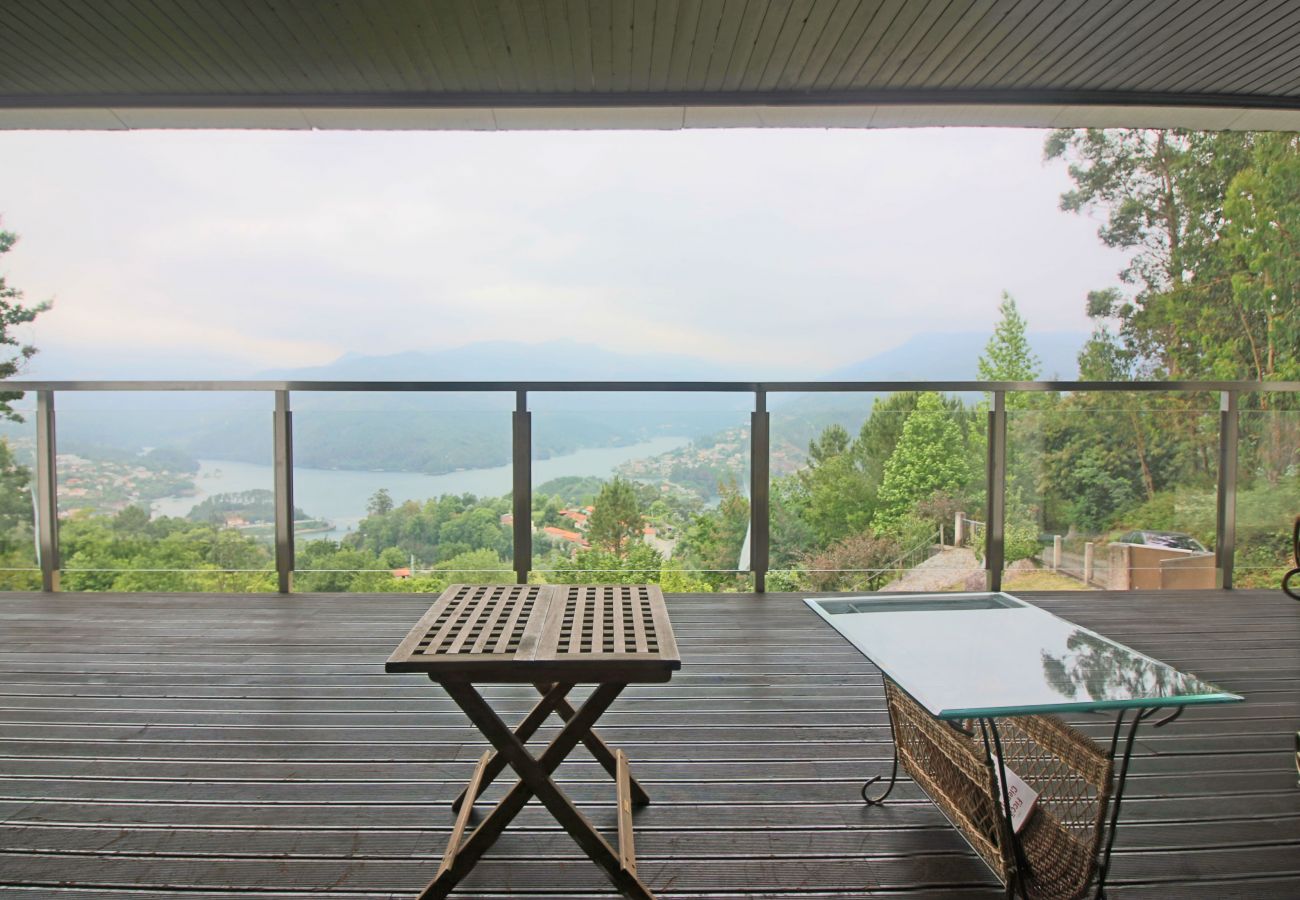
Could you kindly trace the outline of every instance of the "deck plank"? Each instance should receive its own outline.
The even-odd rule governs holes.
[[[252,895],[262,898],[413,896],[432,873],[453,820],[446,804],[469,777],[483,740],[423,677],[383,675],[383,661],[433,598],[414,595],[6,595],[0,596],[0,894],[73,900]],[[685,666],[669,684],[631,687],[600,724],[602,736],[625,751],[655,802],[635,813],[641,876],[665,898],[997,897],[996,882],[913,784],[903,781],[886,808],[867,810],[856,796],[861,780],[889,765],[889,733],[878,672],[791,595],[672,595],[667,600]],[[1288,897],[1300,894],[1300,796],[1293,767],[1294,733],[1300,718],[1300,605],[1268,592],[1024,594],[1054,612],[1245,695],[1248,702],[1231,708],[1191,710],[1167,730],[1145,732],[1135,759],[1112,873],[1115,897]],[[534,803],[482,862],[457,895],[493,900],[523,883],[535,900],[614,896],[601,874]],[[613,787],[593,759],[579,751],[559,775],[598,827],[612,833],[617,821]],[[523,685],[484,689],[503,714],[521,715],[535,699]],[[1106,723],[1085,718],[1084,729],[1101,738]]]

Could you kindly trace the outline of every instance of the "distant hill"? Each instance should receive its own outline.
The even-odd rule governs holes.
[[[931,332],[916,336],[903,344],[836,370],[817,380],[838,381],[921,381],[974,380],[978,379],[978,361],[990,337],[985,332]],[[774,397],[770,405],[773,412],[773,438],[801,447],[830,424],[840,424],[854,434],[869,414],[876,394],[817,393]],[[1087,338],[1087,334],[1070,332],[1030,332],[1028,336],[1031,347],[1042,363],[1040,377],[1045,380],[1074,380],[1078,376],[1077,355]]]
[[[834,371],[827,376],[828,380],[971,380],[978,378],[978,361],[991,335],[985,332],[934,332],[918,335],[901,345]],[[1074,380],[1078,374],[1077,354],[1087,338],[1087,334],[1072,332],[1030,332],[1027,336],[1033,350],[1042,363],[1041,376],[1044,380]]]
[[[443,472],[507,462],[513,395],[462,392],[433,395],[403,392],[364,394],[295,392],[293,396],[296,462],[313,467]],[[786,373],[718,363],[686,355],[621,353],[569,340],[530,344],[503,341],[474,343],[453,349],[377,356],[349,354],[325,366],[261,371],[253,379],[381,381],[496,380],[745,381],[791,377]],[[257,394],[66,395],[59,398],[61,438],[122,448],[175,447],[196,457],[270,462],[270,398]],[[625,445],[658,435],[703,436],[747,424],[753,398],[746,393],[724,394],[585,392],[531,394],[535,455],[541,459],[583,447]],[[975,378],[976,362],[989,336],[983,333],[936,333],[922,334],[902,345],[831,372],[809,371],[793,376],[801,380],[951,380]],[[773,396],[774,428],[799,447],[833,420],[855,429],[870,410],[870,395],[815,394],[798,397]],[[1085,338],[1078,334],[1044,333],[1029,335],[1047,373],[1074,378],[1074,355]]]

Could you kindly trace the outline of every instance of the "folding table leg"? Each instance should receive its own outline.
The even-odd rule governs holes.
[[[536,684],[535,688],[543,696],[529,713],[514,729],[514,734],[525,744],[554,711],[566,722],[576,714],[566,695],[573,689],[574,684]],[[583,743],[611,777],[617,778],[617,766],[613,752],[593,730],[582,738]],[[492,783],[505,767],[505,759],[498,754],[493,754],[484,773],[479,789],[473,796],[474,801]],[[638,806],[649,805],[649,796],[633,777],[630,781],[632,803]],[[452,811],[459,811],[469,791],[463,791],[452,803]]]
[[[445,897],[470,870],[532,796],[536,795],[585,852],[602,868],[618,890],[632,900],[653,900],[653,895],[634,873],[623,866],[619,855],[554,783],[550,775],[576,746],[623,689],[623,684],[603,684],[597,687],[538,759],[534,758],[507,725],[503,722],[470,684],[462,682],[444,682],[443,687],[521,778],[455,853],[450,865],[442,869],[420,896],[422,900]]]
[[[564,698],[574,686],[573,684],[554,684],[552,685],[538,685],[537,689],[543,695],[539,701],[515,729],[514,733],[519,740],[526,743],[551,714],[559,709],[560,703],[568,711],[568,715],[561,714],[566,721],[572,716],[573,708]],[[506,766],[505,758],[498,753],[492,753],[479,782],[476,790],[465,789],[452,803],[452,811],[459,811],[468,794],[472,803],[494,780]]]
[[[618,779],[619,771],[615,754],[593,730],[583,737],[582,742],[612,778]],[[636,805],[643,806],[650,804],[650,798],[635,779],[629,775],[631,802]],[[561,697],[555,705],[556,712],[566,721],[574,716],[574,709],[565,698]],[[538,684],[536,688],[540,692],[546,693],[547,686]]]

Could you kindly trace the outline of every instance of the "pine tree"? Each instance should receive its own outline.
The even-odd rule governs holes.
[[[621,557],[628,551],[630,544],[642,535],[645,523],[634,488],[630,482],[621,478],[617,478],[603,486],[595,501],[594,508],[588,523],[588,538],[592,544]]]
[[[1041,362],[1032,350],[1026,336],[1026,323],[1019,313],[1016,302],[1010,294],[1004,291],[999,309],[1000,319],[978,362],[978,378],[988,381],[1031,381],[1039,378]]]

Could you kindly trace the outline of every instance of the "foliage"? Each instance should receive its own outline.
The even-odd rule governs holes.
[[[877,590],[898,575],[890,566],[898,557],[903,549],[899,541],[867,531],[842,539],[826,549],[805,558],[802,565],[802,580],[808,589],[819,591],[842,591]]]
[[[875,520],[877,528],[886,529],[900,521],[917,501],[927,498],[937,491],[955,493],[964,489],[971,475],[965,444],[960,428],[950,415],[937,393],[922,393],[918,399],[915,411],[907,419],[897,445],[886,463],[878,497],[880,505]]]
[[[572,506],[591,505],[605,483],[605,479],[595,476],[563,476],[545,482],[537,486],[533,496],[547,496],[556,498],[562,506]]]
[[[504,559],[511,555],[513,536],[510,526],[503,524],[500,518],[511,511],[507,498],[479,498],[470,494],[441,496],[421,503],[409,501],[394,507],[387,512],[369,515],[359,523],[355,532],[346,538],[348,547],[367,551],[376,556],[386,548],[397,548],[405,558],[414,557],[418,565],[430,566],[473,550],[490,549]]]
[[[0,589],[19,590],[40,588],[40,577],[35,571],[37,564],[34,545],[34,518],[30,486],[31,476],[30,470],[15,461],[8,441],[0,437]]]
[[[587,535],[590,542],[615,556],[625,556],[630,548],[639,544],[645,527],[645,521],[636,492],[630,482],[621,478],[616,478],[603,486],[596,498],[594,510],[589,518]]]
[[[1015,300],[1004,290],[999,308],[1000,317],[995,329],[978,361],[978,378],[985,381],[1032,381],[1038,377],[1041,363],[1030,347],[1026,334],[1026,321],[1020,316]],[[1014,399],[1024,399],[1023,395],[1014,395]]]
[[[216,494],[208,497],[193,507],[186,517],[192,520],[224,524],[230,515],[236,515],[250,523],[274,522],[275,504],[274,492],[266,489],[253,489],[246,491]],[[307,518],[304,512],[295,506],[294,517],[298,522]]]
[[[111,518],[80,512],[61,522],[60,545],[63,564],[62,587],[68,590],[161,591],[255,591],[276,589],[272,557],[269,548],[238,533],[207,522],[193,522],[175,517],[152,520],[138,507],[130,507]]]
[[[1003,542],[1004,564],[1008,565],[1019,560],[1036,558],[1042,550],[1038,531],[1034,524],[1024,519],[1009,519],[1004,526],[1004,538]]]
[[[434,568],[437,574],[446,584],[459,583],[498,583],[503,580],[510,580],[511,566],[493,549],[476,549],[461,553],[449,559],[437,564]]]
[[[651,546],[641,542],[627,545],[620,554],[597,547],[579,550],[572,561],[560,557],[551,559],[552,565],[548,565],[547,580],[552,583],[569,584],[602,583],[632,584],[639,583],[657,583],[664,566],[663,556]]]
[[[394,504],[393,498],[388,490],[384,488],[381,488],[372,495],[367,504],[367,515],[372,517],[385,515],[392,511]]]
[[[1095,331],[1079,357],[1084,379],[1185,378],[1264,380],[1296,378],[1300,368],[1300,139],[1294,134],[1129,130],[1056,131],[1047,141],[1046,157],[1066,160],[1074,187],[1061,198],[1063,210],[1101,214],[1101,241],[1130,254],[1117,284],[1092,291],[1085,300]],[[1129,397],[1076,395],[1061,401],[1057,414],[1040,422],[1045,452],[1040,478],[1048,530],[1075,524],[1090,531],[1139,527],[1192,533],[1209,546],[1213,541],[1217,420],[1214,397],[1142,394]],[[1239,511],[1258,485],[1284,486],[1300,459],[1294,410],[1300,399],[1291,394],[1261,392],[1243,395]]]
[[[750,515],[749,501],[733,482],[717,486],[722,499],[716,507],[694,516],[684,531],[673,556],[687,569],[699,573],[699,577],[718,591],[735,582],[740,562],[740,554],[749,525]]]
[[[1109,246],[1129,251],[1130,262],[1120,274],[1121,284],[1090,293],[1087,311],[1097,325],[1083,356],[1092,378],[1106,370],[1116,377],[1187,378],[1266,380],[1295,378],[1300,371],[1300,242],[1300,136],[1288,134],[1091,129],[1055,132],[1047,141],[1046,157],[1066,159],[1075,188],[1062,196],[1062,209],[1076,212],[1097,211],[1105,217],[1098,236]],[[1296,399],[1264,394],[1246,400],[1262,409],[1295,405]]]
[[[36,352],[35,346],[23,344],[12,331],[15,327],[30,323],[41,313],[49,309],[51,305],[49,300],[29,307],[23,303],[24,295],[22,291],[8,284],[4,276],[0,273],[0,347],[16,347],[16,355],[6,358],[0,358],[0,380],[12,378]],[[11,403],[22,397],[22,392],[6,391],[0,393],[0,419],[21,422],[23,418],[11,408]],[[15,233],[0,229],[0,257],[9,252],[19,238]]]

